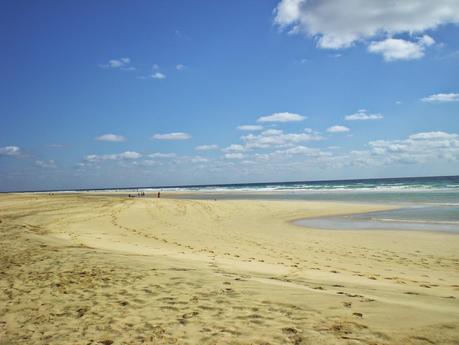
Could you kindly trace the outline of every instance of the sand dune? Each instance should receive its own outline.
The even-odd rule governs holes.
[[[310,344],[459,344],[459,235],[444,233],[386,231],[331,231],[300,228],[289,222],[294,219],[311,216],[332,215],[379,210],[386,206],[284,201],[198,201],[191,200],[125,198],[114,196],[85,195],[4,194],[0,196],[0,344]]]

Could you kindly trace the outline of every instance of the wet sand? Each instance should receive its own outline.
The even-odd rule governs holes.
[[[459,344],[459,236],[455,234],[408,231],[342,231],[305,229],[290,223],[293,219],[384,210],[384,205],[364,205],[323,202],[239,200],[191,200],[129,198],[82,194],[0,194],[0,344],[323,344]]]

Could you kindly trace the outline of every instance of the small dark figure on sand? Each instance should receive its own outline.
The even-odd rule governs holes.
[[[160,198],[160,192],[157,193],[157,198]]]

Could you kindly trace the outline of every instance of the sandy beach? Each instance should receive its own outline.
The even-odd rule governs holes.
[[[133,198],[88,194],[0,194],[0,344],[102,344],[106,345],[137,344],[459,344],[459,236],[455,234],[407,231],[340,231],[307,229],[290,223],[298,218],[357,213],[387,209],[386,205],[364,205],[327,202],[238,200],[194,200]]]

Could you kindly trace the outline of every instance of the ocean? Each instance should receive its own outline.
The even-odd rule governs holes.
[[[168,191],[181,192],[179,198],[200,199],[259,199],[282,200],[337,201],[345,202],[390,204],[397,206],[396,210],[348,216],[311,219],[301,220],[296,223],[306,227],[329,229],[354,229],[389,230],[393,229],[459,232],[459,176],[439,176],[435,177],[416,177],[340,180],[256,183],[238,184],[156,187],[125,188],[126,191],[143,191],[148,194],[159,191],[166,196]]]
[[[333,201],[368,203],[378,203],[396,205],[397,209],[389,211],[375,212],[346,216],[298,220],[296,224],[308,227],[324,229],[363,230],[394,230],[441,231],[459,233],[459,176],[441,176],[439,177],[420,177],[344,180],[265,183],[196,186],[185,186],[162,188],[163,194],[170,190],[184,193],[181,198],[206,199],[261,199],[284,200]],[[187,195],[187,192],[197,192]],[[147,191],[152,189],[143,189]]]
[[[189,197],[206,199],[215,197],[215,194],[219,194],[219,198],[234,199],[267,199],[288,199],[346,201],[383,203],[413,203],[454,205],[459,206],[459,176],[446,176],[444,177],[416,177],[369,179],[343,180],[283,182],[215,185],[181,186],[154,188],[141,188],[144,192],[160,190],[164,192],[171,191],[187,193],[188,192],[198,192],[200,195],[190,195]]]

